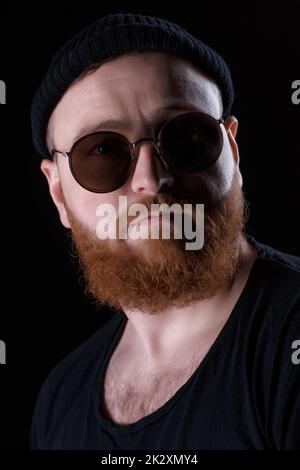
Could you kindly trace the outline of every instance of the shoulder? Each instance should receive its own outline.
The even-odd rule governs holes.
[[[268,435],[272,446],[279,448],[299,448],[300,422],[300,397],[299,393],[300,375],[300,366],[296,359],[300,356],[295,349],[300,342],[300,258],[252,239],[252,242],[258,251],[255,274],[252,285],[251,296],[248,301],[251,306],[247,320],[245,347],[247,355],[247,368],[249,383],[255,383],[254,391],[255,405],[265,429],[269,429]]]
[[[256,248],[258,252],[258,256],[255,262],[255,268],[252,269],[252,280],[251,301],[249,298],[252,308],[252,327],[256,326],[261,333],[264,340],[273,341],[273,347],[282,338],[287,345],[295,335],[299,334],[300,310],[300,258],[296,256],[289,254],[257,241],[252,236],[250,241]]]
[[[58,388],[63,379],[64,384],[67,379],[72,382],[82,377],[80,371],[85,374],[89,374],[89,366],[92,367],[101,357],[101,353],[104,353],[106,348],[114,333],[120,325],[123,318],[121,314],[116,313],[93,335],[65,357],[50,373],[46,381],[46,387],[51,388]]]
[[[86,393],[94,376],[94,373],[103,359],[106,351],[114,334],[124,319],[124,314],[120,313],[115,313],[96,333],[69,354],[51,370],[39,393],[36,403],[32,421],[31,432],[31,449],[39,449],[43,448],[46,432],[54,428],[56,424],[56,419],[60,419],[60,411],[65,415],[66,409],[66,405],[71,406]]]
[[[277,249],[271,246],[258,241],[253,237],[248,235],[247,238],[250,244],[251,244],[258,250],[258,257],[257,261],[260,266],[260,285],[270,293],[270,288],[272,291],[272,297],[289,296],[294,293],[295,297],[299,299],[300,293],[300,258],[296,256]]]

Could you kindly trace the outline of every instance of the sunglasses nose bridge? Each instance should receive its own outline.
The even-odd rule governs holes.
[[[160,145],[160,140],[156,138],[143,138],[133,143],[131,143],[131,152],[134,160],[136,164],[136,162],[138,154],[138,149],[141,144],[146,143],[151,143],[155,146],[157,154],[157,156],[160,162],[164,169],[167,169],[167,166],[163,158]]]

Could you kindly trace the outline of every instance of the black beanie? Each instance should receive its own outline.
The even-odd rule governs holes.
[[[223,103],[223,119],[230,113],[234,97],[233,85],[228,67],[220,55],[176,24],[156,17],[120,13],[102,17],[69,40],[53,57],[48,70],[33,99],[31,111],[31,115],[33,142],[36,150],[42,157],[50,157],[46,144],[46,133],[50,115],[69,86],[82,72],[90,66],[105,59],[111,58],[135,51],[158,51],[174,53],[189,60],[196,65],[211,78],[215,80],[221,91]]]

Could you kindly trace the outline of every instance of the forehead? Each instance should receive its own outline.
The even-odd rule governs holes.
[[[122,120],[125,128],[119,130],[129,130],[130,125],[145,124],[154,121],[165,108],[169,110],[173,105],[175,109],[200,110],[221,118],[222,110],[220,91],[215,82],[208,78],[195,66],[186,60],[170,54],[158,52],[146,52],[135,54],[128,54],[103,64],[96,70],[73,83],[65,93],[52,113],[48,126],[48,140],[60,144],[71,144],[80,136],[98,129],[102,121],[118,121],[118,126]]]

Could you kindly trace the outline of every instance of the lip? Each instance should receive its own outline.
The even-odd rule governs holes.
[[[143,225],[148,224],[149,219],[150,220],[153,220],[157,222],[160,222],[162,219],[162,215],[161,213],[158,215],[149,215],[138,221],[133,224],[134,225]]]

